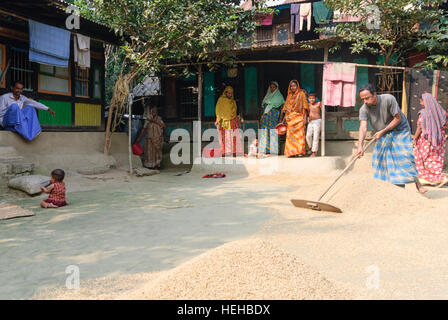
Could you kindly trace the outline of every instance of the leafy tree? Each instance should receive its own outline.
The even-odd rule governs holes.
[[[124,43],[123,48],[125,55],[115,84],[110,106],[108,124],[106,130],[106,142],[104,151],[107,155],[110,145],[110,136],[114,129],[110,129],[112,114],[114,118],[113,127],[125,108],[129,91],[129,85],[135,78],[144,74],[160,72],[164,65],[174,62],[196,62],[212,60],[217,63],[226,63],[232,61],[232,49],[244,41],[247,34],[253,34],[257,25],[255,18],[258,13],[268,12],[264,7],[264,0],[254,1],[255,9],[244,11],[239,6],[240,0],[79,0],[75,3],[83,8],[89,8],[89,13],[94,19],[107,25],[119,35],[123,37]]]
[[[404,65],[406,59],[409,52],[415,49],[415,44],[420,40],[421,47],[430,44],[421,40],[428,36],[428,32],[418,27],[420,23],[427,23],[431,25],[440,20],[444,16],[439,7],[443,0],[424,1],[418,0],[325,0],[326,5],[334,10],[339,10],[341,14],[361,17],[361,22],[350,22],[338,24],[333,32],[341,39],[341,43],[349,43],[351,52],[358,54],[364,52],[368,52],[382,57],[383,65]],[[391,82],[386,79],[390,73],[388,70],[383,70],[383,83],[388,85],[390,91]],[[433,44],[439,40],[437,33],[433,33]],[[330,50],[340,49],[340,44]],[[325,31],[324,27],[319,31]]]
[[[416,47],[420,50],[429,52],[430,54],[425,61],[417,65],[427,68],[432,69],[448,70],[448,16],[442,16],[432,27],[427,33],[426,36],[421,39],[417,42]]]

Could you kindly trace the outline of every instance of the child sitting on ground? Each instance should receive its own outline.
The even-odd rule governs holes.
[[[245,157],[253,157],[262,158],[267,157],[270,155],[266,155],[262,153],[258,153],[258,139],[254,139],[249,147],[249,154],[245,155]]]
[[[50,182],[51,184],[47,187],[40,187],[43,192],[49,193],[49,198],[41,202],[41,208],[56,208],[61,207],[67,205],[66,200],[66,189],[65,184],[63,181],[65,173],[62,169],[56,169],[51,172],[51,178]]]
[[[309,110],[308,125],[306,135],[306,140],[308,145],[311,150],[307,153],[312,157],[317,156],[317,150],[318,152],[320,134],[321,126],[321,102],[317,102],[317,98],[315,93],[310,93],[308,98],[309,100]]]
[[[249,155],[248,153],[247,157],[257,157],[258,155],[258,139],[254,139],[249,147]]]

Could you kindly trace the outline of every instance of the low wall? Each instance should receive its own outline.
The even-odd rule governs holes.
[[[43,132],[34,140],[30,142],[26,141],[16,134],[8,131],[0,131],[0,146],[8,146],[12,147],[17,151],[17,155],[24,157],[26,161],[35,163],[36,167],[36,172],[43,173],[58,167],[76,170],[76,169],[89,167],[100,167],[106,165],[113,165],[123,168],[128,168],[128,136],[124,133],[115,133],[112,138],[112,143],[110,152],[110,156],[103,156],[104,136],[104,132]],[[346,161],[350,156],[356,152],[357,146],[357,140],[333,141],[326,141],[326,157],[339,157]],[[175,143],[166,143],[163,150],[164,154],[162,164],[162,168],[176,167],[182,168],[190,164],[184,164],[176,165],[171,162],[170,155],[171,149],[175,146],[180,147]],[[134,166],[141,166],[140,158],[133,155],[132,159]],[[190,146],[190,152],[193,153],[193,144],[188,142],[184,144]],[[371,153],[374,150],[372,145],[367,153]],[[203,142],[203,147],[208,145],[210,142]]]

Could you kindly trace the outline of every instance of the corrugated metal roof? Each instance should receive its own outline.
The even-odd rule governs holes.
[[[302,41],[294,43],[280,44],[274,44],[255,46],[250,47],[246,48],[241,48],[236,50],[234,50],[239,52],[244,51],[261,51],[264,49],[272,49],[293,48],[307,50],[307,48],[301,48],[302,45],[314,45],[318,47],[323,47],[327,44],[333,44],[339,41],[341,37],[334,36],[323,39],[317,39]]]

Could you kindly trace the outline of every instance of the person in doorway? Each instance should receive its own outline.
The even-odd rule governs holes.
[[[432,95],[428,93],[424,93],[420,98],[420,102],[422,109],[419,113],[416,132],[413,137],[414,155],[419,177],[430,183],[436,184],[440,187],[448,183],[448,177],[443,172],[446,144],[446,138],[444,128],[447,124],[447,113]]]
[[[22,94],[24,86],[21,81],[15,81],[11,88],[13,91],[0,96],[0,127],[2,127],[6,130],[16,132],[29,141],[32,140],[40,134],[41,128],[35,109],[44,110],[48,110],[53,117],[56,116],[55,112],[50,108],[34,100],[28,98],[23,95]]]
[[[259,149],[260,153],[268,154],[272,152],[271,151],[278,154],[278,137],[275,132],[270,130],[274,130],[276,126],[279,122],[281,110],[280,107],[284,104],[285,100],[279,90],[279,86],[276,81],[272,81],[264,98],[262,103],[262,107],[264,110],[263,114],[261,118],[261,125],[260,138]],[[271,136],[272,131],[273,133]]]
[[[137,140],[139,142],[145,132],[146,134],[146,139],[144,149],[144,155],[143,166],[150,169],[160,169],[162,158],[163,134],[163,130],[166,126],[161,118],[158,114],[158,109],[154,107],[150,109],[150,113],[147,118],[144,126]]]
[[[215,108],[216,117],[215,126],[217,126],[219,133],[219,140],[222,153],[223,156],[243,156],[244,154],[243,147],[239,131],[240,129],[240,118],[237,114],[237,107],[236,102],[234,99],[234,91],[231,86],[227,86],[218,100]]]
[[[308,153],[311,157],[317,156],[319,145],[319,141],[322,122],[321,117],[321,102],[317,102],[316,99],[317,98],[315,93],[310,93],[308,97],[309,101],[309,113],[307,130],[306,137],[307,144],[310,149]]]
[[[289,84],[288,91],[288,95],[283,108],[280,122],[286,120],[287,128],[287,134],[284,154],[288,157],[299,157],[306,154],[305,137],[305,125],[307,121],[308,104],[306,96],[300,88],[298,80],[292,80]]]
[[[415,182],[417,190],[423,194],[428,191],[421,184],[418,179],[418,174],[413,156],[412,139],[409,123],[404,115],[401,111],[394,95],[386,94],[377,95],[375,88],[370,83],[361,87],[360,92],[360,96],[364,103],[359,112],[360,128],[359,135],[357,156],[360,157],[364,156],[363,144],[367,131],[367,121],[370,121],[371,125],[376,132],[373,137],[377,142],[373,153],[372,166],[375,170],[374,177],[381,180],[387,181],[401,187],[408,183]]]

